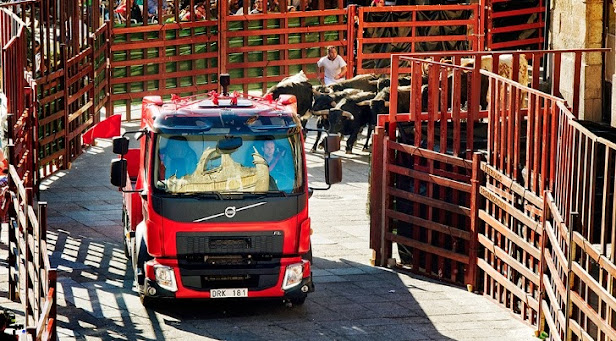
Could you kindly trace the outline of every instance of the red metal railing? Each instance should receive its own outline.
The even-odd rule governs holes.
[[[604,53],[605,49],[584,50],[535,51],[500,53],[470,53],[471,67],[463,67],[461,52],[392,57],[392,65],[399,65],[398,60],[407,59],[411,75],[411,86],[405,90],[392,81],[390,115],[381,115],[374,142],[371,181],[371,246],[375,251],[375,261],[383,266],[392,255],[392,242],[398,243],[399,258],[415,272],[475,287],[541,330],[548,330],[552,339],[567,339],[566,333],[573,333],[573,339],[613,337],[612,316],[616,301],[611,292],[616,270],[612,236],[615,228],[613,195],[616,190],[613,175],[616,169],[616,143],[608,141],[608,136],[616,140],[616,133],[577,122],[578,100],[571,107],[562,99],[534,89],[540,85],[539,61],[545,58],[552,60],[550,74],[552,81],[549,88],[559,94],[562,55],[572,53],[576,72],[573,76],[573,92],[580,94],[579,66],[585,54]],[[533,71],[527,87],[517,82],[521,77],[525,59]],[[507,78],[485,70],[487,59],[493,70],[509,70]],[[401,100],[411,103],[407,112],[398,112]],[[463,85],[467,85],[468,103],[464,111]],[[470,157],[475,150],[484,151],[487,159],[484,163],[480,154]],[[487,111],[480,110],[479,105],[486,95]],[[487,121],[487,130],[483,135],[480,129],[482,121]],[[393,67],[391,78],[398,78],[399,68]],[[569,218],[572,211],[580,212],[579,218]],[[504,59],[509,61],[508,67],[501,65]]]

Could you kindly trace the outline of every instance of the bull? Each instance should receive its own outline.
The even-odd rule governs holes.
[[[294,95],[297,101],[297,114],[301,117],[306,117],[308,112],[311,108],[314,96],[313,97],[312,85],[302,70],[297,74],[286,78],[270,88],[267,93],[271,95],[274,100],[278,99],[279,96],[283,94]]]
[[[314,113],[320,116],[317,123],[319,128],[319,124],[330,133],[337,133],[343,135],[349,135],[345,149],[347,154],[350,154],[359,134],[364,126],[370,126],[372,120],[372,116],[369,105],[371,99],[375,96],[374,92],[361,91],[353,94],[346,92],[347,95],[338,102],[332,101],[330,104],[336,105],[328,110],[321,110]],[[314,145],[311,151],[315,151],[321,136],[321,132],[319,131]],[[369,142],[371,130],[370,129],[363,149],[367,151]]]

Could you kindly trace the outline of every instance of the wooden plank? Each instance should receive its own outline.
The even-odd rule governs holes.
[[[519,221],[521,223],[532,229],[534,231],[540,234],[542,229],[541,223],[533,220],[522,212],[518,210],[512,205],[506,202],[493,192],[486,187],[482,186],[480,188],[480,194],[492,203],[499,207]]]
[[[539,284],[539,278],[538,274],[533,273],[532,271],[512,257],[505,251],[495,244],[485,236],[481,234],[478,234],[478,241],[489,251],[495,254],[499,258],[504,261],[510,267],[514,269],[519,273],[537,285]]]
[[[258,36],[275,35],[304,34],[313,34],[322,32],[341,31],[347,31],[347,24],[333,24],[335,25],[313,26],[302,26],[294,27],[276,28],[262,29],[258,30]],[[255,37],[255,30],[250,30],[248,31],[230,31],[226,34],[228,38],[239,37]],[[294,44],[289,44],[290,47]]]
[[[64,111],[62,110],[60,110],[46,117],[39,120],[38,122],[38,126],[41,127],[56,120],[61,119],[64,117]]]
[[[430,253],[451,259],[452,260],[465,264],[468,264],[468,256],[443,249],[424,243],[405,237],[394,234],[390,232],[386,232],[386,236],[388,240],[399,243]]]
[[[67,86],[69,87],[75,85],[76,82],[84,80],[85,77],[93,71],[93,64],[88,64],[88,66],[83,68],[78,72],[74,74],[69,75],[69,77],[67,80]],[[93,83],[88,83],[88,87],[89,86]]]
[[[38,230],[39,226],[37,214],[34,211],[33,207],[28,205],[27,210],[28,218],[33,230]]]
[[[472,164],[471,160],[467,160],[462,158],[448,155],[440,153],[414,146],[410,145],[402,144],[396,142],[390,141],[387,145],[392,149],[396,150],[415,156],[419,156],[428,159],[446,163],[455,166],[457,166],[468,169],[472,169]]]
[[[425,173],[416,171],[395,165],[389,164],[387,166],[387,170],[394,173],[411,177],[415,179],[432,183],[447,187],[468,193],[470,193],[471,189],[471,185],[469,184],[451,180],[446,178]]]
[[[163,59],[157,57],[153,58],[135,59],[131,60],[115,61],[111,61],[111,68],[119,67],[132,66],[136,66],[152,64],[164,64],[170,62],[175,62],[197,60],[201,60],[205,58],[215,58],[218,52],[206,52],[204,53],[198,53],[186,55],[167,56]],[[276,63],[282,63],[285,61],[266,61],[274,64],[269,65],[276,65]]]
[[[483,259],[479,258],[477,263],[479,267],[487,273],[490,277],[498,282],[502,286],[508,290],[526,304],[532,309],[537,312],[539,305],[537,300],[527,293],[526,293],[508,280]]]
[[[93,99],[90,99],[87,103],[82,106],[77,110],[74,112],[69,114],[68,117],[68,122],[70,123],[77,119],[93,105]]]
[[[568,272],[568,263],[567,258],[564,253],[560,248],[560,243],[553,231],[550,223],[546,221],[546,228],[544,232],[547,236],[557,257],[559,264]]]
[[[387,187],[387,193],[393,196],[406,199],[410,201],[418,202],[427,205],[448,211],[452,213],[468,216],[470,217],[470,209],[466,207],[449,203],[421,195],[405,191],[392,187]]]
[[[544,319],[545,317],[547,323],[550,330],[555,331],[549,334],[553,341],[554,340],[558,341],[562,341],[562,340],[556,331],[558,330],[551,316],[552,315],[545,315],[544,313]],[[544,311],[550,312],[547,302],[544,300],[542,300],[542,304]]]
[[[493,228],[508,239],[526,250],[530,255],[536,259],[540,259],[541,255],[540,251],[521,237],[512,231],[503,224],[498,221],[492,216],[483,209],[479,210],[479,218],[491,227]]]
[[[574,319],[570,319],[570,325],[569,323],[570,329],[573,333],[574,332],[581,341],[594,341],[596,340],[592,337],[583,329],[581,327]]]
[[[481,162],[481,167],[482,171],[484,171],[486,175],[491,177],[502,184],[502,185],[511,190],[517,194],[525,200],[530,202],[539,208],[543,207],[543,201],[540,197],[529,191],[519,184],[515,182],[507,176],[498,170],[494,167],[490,165],[485,162]]]
[[[616,299],[606,290],[588,273],[582,267],[580,264],[574,261],[572,264],[572,270],[580,279],[583,283],[587,286],[602,300],[609,305],[611,309],[616,310]]]
[[[581,249],[604,269],[608,272],[611,277],[616,277],[616,265],[612,262],[606,257],[600,254],[598,250],[590,243],[578,232],[574,231],[573,234],[573,240]]]
[[[559,272],[550,255],[546,252],[545,257],[546,264],[548,267],[552,276],[550,277],[545,274],[544,277],[544,286],[548,284],[545,283],[551,283],[550,279],[553,279],[559,294],[561,298],[560,301],[565,300],[566,294],[566,289],[564,284],[561,280],[559,276]],[[546,287],[545,290],[549,294],[556,295],[550,290],[552,289]],[[567,271],[566,266],[561,265],[566,273]],[[564,318],[562,324],[564,327]],[[552,301],[555,302],[560,302],[558,301]],[[556,297],[553,298],[556,299]]]
[[[197,35],[199,36],[194,36],[169,40],[161,40],[139,41],[131,42],[123,43],[125,42],[119,43],[115,42],[111,44],[111,53],[139,49],[144,49],[164,47],[170,47],[182,45],[201,44],[205,44],[217,41],[216,39],[211,37],[207,35]],[[266,47],[267,45],[262,46]]]
[[[601,318],[577,292],[571,290],[571,299],[578,309],[579,309],[584,313],[586,317],[590,319],[599,329],[613,340],[616,340],[616,331]]]
[[[559,230],[561,236],[567,236],[568,234],[568,229],[564,222],[559,210],[556,206],[554,201],[551,198],[551,194],[548,200],[547,198],[551,216],[552,216],[555,225]],[[567,240],[564,241],[567,242]]]
[[[410,223],[417,226],[439,232],[452,237],[458,238],[462,238],[466,240],[470,240],[470,233],[467,231],[461,230],[457,228],[427,220],[411,215],[389,209],[387,209],[386,212],[387,217],[396,219]]]

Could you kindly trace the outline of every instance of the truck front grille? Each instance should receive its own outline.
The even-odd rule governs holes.
[[[225,254],[282,254],[284,236],[281,231],[265,231],[261,232],[243,232],[239,233],[219,232],[179,232],[176,236],[176,244],[178,257],[197,254],[202,255]]]
[[[281,231],[263,231],[261,232],[179,232],[176,236],[177,255],[181,279],[183,286],[195,290],[206,290],[222,288],[247,288],[251,290],[260,290],[272,287],[278,283],[280,272],[280,258],[282,254],[284,237]]]

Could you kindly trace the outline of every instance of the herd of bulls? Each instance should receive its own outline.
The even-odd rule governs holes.
[[[313,114],[317,119],[317,128],[323,129],[329,133],[335,134],[348,135],[345,151],[350,154],[354,144],[364,127],[368,127],[367,139],[363,149],[366,152],[369,148],[369,140],[378,115],[388,113],[389,89],[389,80],[371,75],[362,75],[327,86],[312,86],[302,70],[300,73],[285,79],[271,88],[268,92],[275,99],[284,94],[290,94],[296,96],[298,113],[304,125]],[[320,141],[321,131],[318,135],[312,150],[315,151]]]
[[[317,119],[317,127],[333,134],[349,135],[345,147],[346,153],[351,153],[359,134],[364,127],[368,128],[366,141],[363,150],[368,152],[370,138],[377,121],[378,115],[389,114],[390,79],[386,77],[378,77],[374,75],[362,75],[327,86],[312,86],[302,70],[298,74],[288,77],[267,91],[275,99],[284,94],[294,95],[297,100],[297,110],[304,126],[310,117],[314,115]],[[410,76],[398,79],[397,113],[410,113],[411,96]],[[467,103],[469,82],[467,73],[462,72],[460,76],[460,100],[462,107]],[[427,111],[428,97],[427,74],[422,75],[421,102],[422,111]],[[487,78],[482,77],[480,100],[480,105],[482,109],[486,108],[488,100],[488,89]],[[523,84],[528,81],[527,74],[528,65],[524,56],[520,54],[520,73],[519,82]],[[511,58],[502,55],[499,59],[499,74],[511,79],[511,72],[504,74],[500,71],[508,69],[502,65],[511,64]],[[451,94],[453,76],[449,75],[447,82],[448,94]],[[491,60],[482,60],[482,68],[491,69]],[[316,150],[321,138],[320,130],[312,150]],[[451,106],[451,95],[447,107]]]

